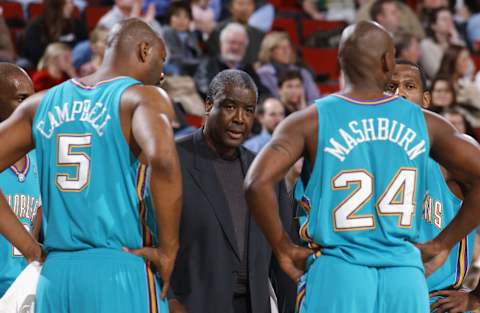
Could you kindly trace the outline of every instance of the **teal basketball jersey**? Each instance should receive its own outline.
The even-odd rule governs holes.
[[[65,82],[49,90],[45,95],[36,113],[33,123],[33,134],[35,142],[41,182],[44,207],[43,215],[45,240],[44,244],[47,251],[70,251],[94,248],[104,248],[119,249],[123,247],[138,248],[144,245],[144,223],[143,218],[145,214],[142,196],[144,192],[146,181],[145,169],[131,152],[122,132],[120,116],[120,98],[126,89],[141,82],[128,77],[118,77],[92,86],[85,86],[73,79]]]
[[[417,267],[423,270],[419,250],[411,243],[416,241],[418,234],[418,220],[421,216],[421,211],[417,211],[417,205],[421,206],[425,192],[425,174],[429,150],[429,137],[423,114],[419,107],[399,97],[390,97],[370,102],[362,102],[339,95],[331,95],[316,101],[315,105],[318,113],[318,141],[315,161],[300,204],[305,214],[300,220],[301,224],[300,235],[311,247],[321,247],[321,254],[338,257],[353,264],[378,267],[389,266],[408,266]]]
[[[456,197],[450,190],[442,174],[441,169],[438,163],[430,158],[427,176],[427,192],[423,204],[423,216],[419,231],[419,242],[424,242],[435,238],[451,221],[457,213],[461,205],[461,200]],[[473,231],[453,247],[447,260],[444,264],[427,278],[428,287],[430,292],[445,289],[456,289],[460,288],[470,265],[473,251],[476,232]]]
[[[3,192],[12,210],[20,221],[28,231],[32,231],[38,208],[41,206],[40,191],[35,153],[36,152],[32,151],[26,155],[26,163],[24,169],[19,169],[14,166],[0,173],[0,188]],[[26,265],[26,261],[18,249],[17,249],[0,234],[0,298],[10,286]]]

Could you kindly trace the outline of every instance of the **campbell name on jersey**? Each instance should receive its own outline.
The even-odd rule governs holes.
[[[52,110],[47,112],[45,117],[38,121],[35,127],[44,138],[51,138],[54,133],[55,129],[59,127],[65,123],[69,123],[78,121],[87,123],[92,127],[99,136],[103,136],[103,131],[107,124],[112,118],[108,111],[107,107],[103,103],[99,102],[92,103],[90,99],[81,100],[70,102],[66,102],[62,104],[54,105]]]

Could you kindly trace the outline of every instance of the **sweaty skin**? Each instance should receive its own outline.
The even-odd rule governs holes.
[[[150,185],[154,202],[159,239],[158,248],[147,247],[129,251],[150,260],[155,264],[162,279],[163,285],[161,296],[165,298],[169,285],[170,278],[178,248],[178,232],[181,207],[181,179],[178,159],[169,120],[173,118],[173,111],[165,94],[154,87],[163,77],[162,70],[166,55],[164,43],[151,29],[148,25],[137,19],[128,19],[116,25],[108,37],[104,60],[98,71],[79,80],[82,84],[90,85],[119,76],[129,76],[140,81],[145,85],[129,87],[122,96],[120,110],[123,133],[132,151],[142,163],[147,164],[151,170],[151,178]],[[0,140],[3,146],[0,152],[0,172],[34,148],[32,136],[32,121],[37,108],[45,93],[38,93],[24,101],[11,117],[0,124]],[[4,197],[0,197],[0,232],[18,248],[29,261],[41,260],[42,248],[24,229],[10,210]]]
[[[256,158],[246,177],[245,185],[248,204],[258,223],[266,236],[284,271],[294,280],[298,280],[302,273],[304,261],[311,251],[297,246],[292,243],[283,229],[278,214],[278,205],[274,192],[274,185],[283,178],[287,171],[305,152],[314,165],[317,139],[318,122],[316,108],[311,106],[306,109],[291,115],[279,125],[271,141]],[[450,124],[444,119],[433,113],[425,111],[424,114],[430,138],[431,156],[468,187],[463,204],[457,216],[447,228],[434,240],[418,246],[421,250],[427,274],[439,267],[446,259],[452,246],[480,223],[480,169],[479,148],[467,140]],[[386,83],[390,80],[395,66],[393,41],[389,34],[374,22],[361,22],[349,27],[344,31],[340,45],[339,56],[341,66],[345,79],[345,86],[342,93],[349,97],[365,100],[373,100],[383,97]]]

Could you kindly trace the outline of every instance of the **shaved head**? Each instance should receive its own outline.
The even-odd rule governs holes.
[[[346,28],[342,35],[339,51],[339,59],[341,67],[347,81],[355,85],[362,82],[368,81],[383,88],[392,75],[395,64],[394,53],[395,52],[393,39],[389,33],[380,25],[374,22],[363,21]]]
[[[121,21],[113,26],[107,38],[107,48],[114,48],[121,52],[125,52],[131,50],[132,46],[141,41],[145,41],[153,43],[157,42],[163,45],[163,43],[160,38],[150,26],[141,20],[137,18],[130,18]]]
[[[34,92],[33,84],[29,76],[23,69],[12,63],[2,63],[0,65],[0,121],[6,120],[20,103]]]
[[[166,51],[164,42],[147,23],[137,18],[130,18],[121,21],[114,26],[107,37],[107,41],[104,62],[109,63],[111,67],[124,71],[126,75],[135,78],[148,85],[155,85],[159,83],[163,77],[162,71],[166,56]]]

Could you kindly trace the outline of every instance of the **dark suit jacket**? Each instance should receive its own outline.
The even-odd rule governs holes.
[[[206,144],[201,129],[196,132],[177,141],[177,147],[183,178],[183,204],[180,231],[180,248],[171,282],[174,296],[187,306],[188,313],[233,313],[233,292],[235,272],[239,272],[240,260],[232,220],[227,201],[216,175],[212,160],[216,157]],[[270,313],[268,282],[271,259],[271,249],[252,216],[250,216],[248,231],[248,272],[250,303],[253,313]],[[283,188],[279,193],[279,199],[284,217],[291,222],[292,213],[286,192]],[[243,171],[245,174],[255,155],[241,146],[239,150]],[[242,183],[237,188],[244,188]]]

